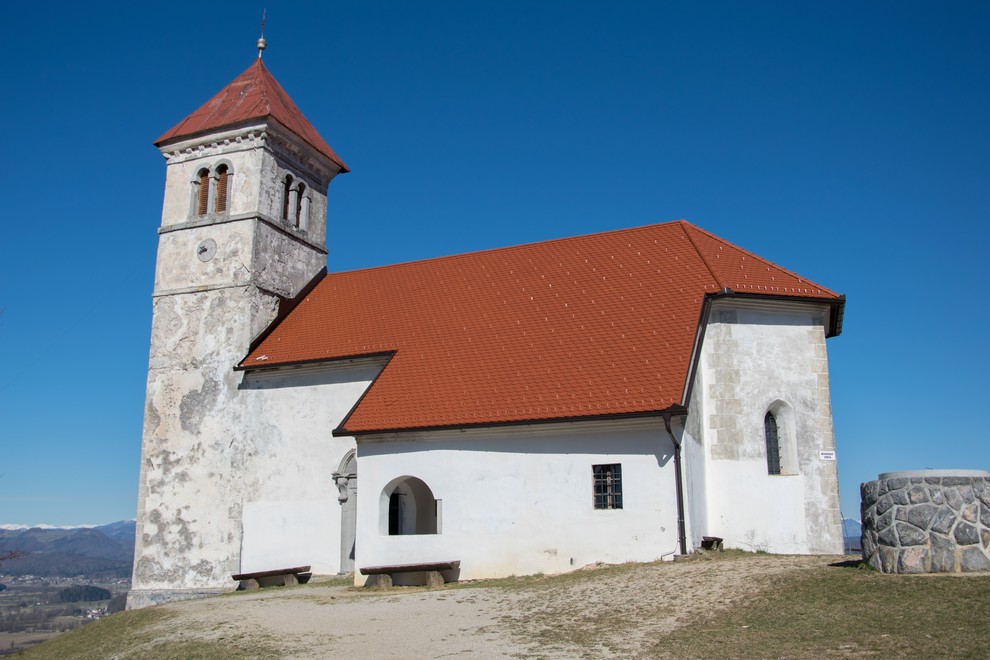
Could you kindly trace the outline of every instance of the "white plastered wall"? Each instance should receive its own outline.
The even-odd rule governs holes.
[[[830,402],[825,334],[826,312],[823,306],[788,303],[763,303],[728,299],[714,302],[704,340],[692,404],[692,415],[703,432],[707,502],[707,534],[724,538],[726,546],[779,553],[842,553],[836,461],[822,458],[820,452],[835,452]],[[796,459],[777,476],[768,473],[764,419],[769,408],[783,404],[787,410],[781,418],[781,446],[791,443]]]
[[[241,573],[307,565],[317,574],[335,574],[340,571],[341,505],[338,499],[338,489],[332,477],[346,454],[356,446],[352,437],[334,438],[331,433],[382,369],[383,359],[365,359],[307,367],[290,368],[247,374],[240,389],[244,404],[252,410],[250,441],[252,471],[242,477],[251,483],[245,491],[240,559]]]
[[[406,434],[385,439],[360,439],[358,448],[361,494],[358,500],[357,567],[461,560],[461,579],[569,571],[594,562],[652,561],[677,550],[677,537],[673,445],[661,422],[655,419],[544,425],[498,429]],[[395,478],[408,475],[423,480],[441,503],[441,533],[434,535],[389,535],[382,533],[382,490]],[[623,510],[596,510],[593,505],[592,464],[622,464]],[[355,583],[364,584],[364,578],[356,573]]]

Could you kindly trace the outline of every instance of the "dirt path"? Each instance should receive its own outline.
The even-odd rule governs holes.
[[[658,642],[666,634],[689,621],[712,614],[756,593],[777,575],[819,567],[842,558],[761,556],[740,557],[587,570],[552,579],[522,579],[507,586],[462,588],[422,591],[399,589],[387,592],[318,585],[238,594],[202,601],[187,601],[163,606],[177,615],[167,622],[168,636],[182,640],[240,640],[278,650],[286,658],[415,658],[602,657],[632,657]]]

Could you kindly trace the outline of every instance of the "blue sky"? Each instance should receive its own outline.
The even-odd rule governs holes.
[[[983,425],[987,394],[987,299],[981,284],[990,229],[990,3],[883,2],[596,3],[503,1],[416,3],[268,3],[266,65],[353,171],[330,186],[329,269],[345,270],[684,218],[849,297],[842,336],[828,341],[843,512],[858,518],[858,484],[882,471],[925,468],[990,468],[990,441]],[[0,376],[0,523],[99,524],[135,516],[154,267],[166,165],[151,143],[252,63],[262,2],[238,2],[178,9],[174,3],[139,8],[135,3],[11,3],[4,6],[3,126],[0,339],[6,357]]]

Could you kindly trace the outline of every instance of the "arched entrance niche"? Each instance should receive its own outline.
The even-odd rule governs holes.
[[[356,528],[356,510],[357,476],[356,451],[351,449],[343,458],[337,471],[332,475],[339,491],[338,498],[341,508],[341,542],[340,573],[345,574],[354,572]]]
[[[438,534],[440,530],[439,519],[439,504],[428,485],[419,478],[411,476],[403,476],[392,480],[383,489],[380,497],[379,518],[380,534],[386,535]]]

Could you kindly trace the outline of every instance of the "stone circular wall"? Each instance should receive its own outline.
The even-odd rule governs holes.
[[[916,471],[881,474],[879,479],[861,484],[863,559],[878,570],[888,573],[964,572],[990,570],[990,472],[976,470],[940,471]]]

